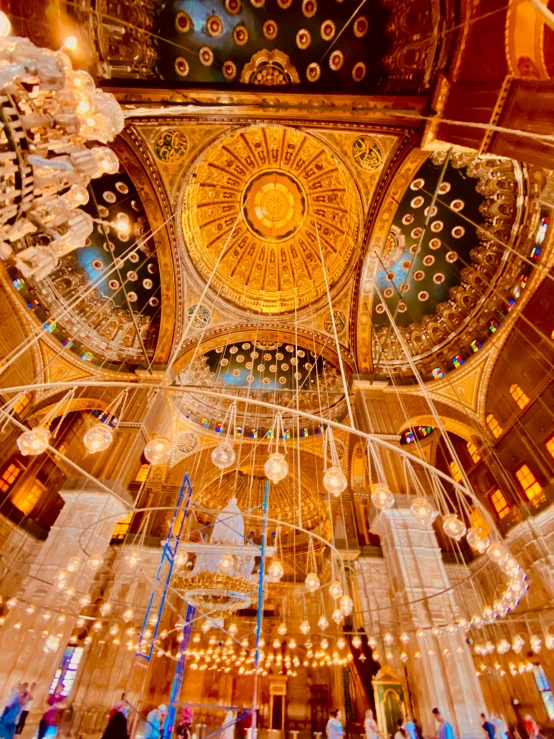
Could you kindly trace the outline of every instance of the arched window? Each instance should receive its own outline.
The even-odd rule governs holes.
[[[457,482],[462,482],[463,476],[459,466],[456,461],[452,460],[449,464],[449,467],[452,478]]]
[[[542,487],[531,470],[528,465],[523,465],[516,470],[516,476],[522,487],[525,494],[529,500],[537,507],[547,500]]]
[[[473,441],[467,441],[467,447],[468,451],[472,459],[475,464],[479,462],[481,458],[478,449],[476,445]]]
[[[515,383],[510,386],[510,393],[512,397],[521,409],[523,409],[529,404],[530,400],[529,398],[518,384]]]
[[[491,412],[486,417],[486,422],[494,436],[498,438],[503,434],[503,430],[497,420]]]

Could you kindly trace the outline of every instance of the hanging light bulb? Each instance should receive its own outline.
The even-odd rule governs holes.
[[[466,525],[458,518],[456,514],[448,514],[443,517],[443,529],[446,535],[458,541],[463,537],[466,532]]]
[[[276,484],[285,478],[288,473],[288,464],[283,454],[274,451],[269,457],[264,466],[265,473],[269,480]]]
[[[5,38],[11,35],[11,23],[7,15],[2,11],[0,11],[0,37]]]
[[[328,468],[323,477],[323,484],[326,490],[335,497],[339,497],[342,492],[347,488],[348,482],[344,473],[340,467],[334,466]]]
[[[286,634],[288,629],[287,628],[286,624],[282,621],[277,628],[277,632],[280,636],[284,637]]]
[[[375,649],[377,645],[377,641],[374,636],[370,636],[368,639],[368,644],[371,649]]]
[[[501,639],[500,639],[496,646],[496,650],[498,654],[504,654],[508,652],[511,648],[511,646],[509,642],[504,638],[503,638]]]
[[[319,578],[316,573],[308,573],[305,579],[305,586],[309,592],[315,592],[320,586],[320,582]]]
[[[406,663],[408,660],[408,655],[404,652],[403,651],[400,655],[400,660],[404,663]]]
[[[329,596],[335,600],[339,599],[343,594],[343,588],[341,582],[338,580],[334,580],[329,587]]]
[[[499,542],[494,541],[490,545],[487,552],[488,555],[491,560],[498,563],[505,561],[510,557],[510,553],[506,546],[505,546]]]
[[[344,637],[339,637],[339,638],[337,641],[337,648],[341,650],[345,648],[346,646],[346,639],[345,641]]]
[[[235,623],[231,623],[228,628],[228,632],[231,636],[235,636],[238,632],[238,627]]]
[[[436,511],[426,497],[416,497],[413,501],[410,507],[411,514],[420,524],[428,524],[433,522],[438,515],[438,511]]]
[[[223,470],[233,465],[236,459],[236,454],[232,444],[227,441],[222,441],[214,448],[211,454],[211,459],[214,465],[219,469]]]
[[[542,647],[542,640],[536,635],[531,635],[530,639],[529,640],[530,646],[533,653],[537,654],[541,651]]]
[[[355,635],[352,639],[352,644],[356,649],[360,649],[362,645],[362,641],[360,637],[361,636]]]
[[[188,555],[187,551],[179,550],[176,555],[175,560],[175,565],[180,568],[182,567],[187,563],[188,559]]]
[[[102,628],[102,622],[100,621],[95,621],[92,626],[92,629],[97,632],[99,632]]]
[[[66,567],[67,571],[72,573],[77,571],[79,569],[80,563],[80,558],[76,556],[70,558]]]
[[[110,628],[109,630],[109,634],[114,637],[118,635],[119,631],[119,627],[117,624],[113,624]]]
[[[171,441],[167,438],[160,435],[149,441],[144,448],[144,456],[152,465],[156,465],[168,462],[171,457],[172,451],[172,446]]]
[[[344,619],[344,615],[340,608],[336,608],[332,613],[331,617],[334,622],[338,625],[342,624],[342,623]]]
[[[375,483],[371,497],[373,504],[378,510],[383,511],[389,510],[394,505],[395,501],[394,496],[386,483]]]
[[[113,431],[106,423],[98,422],[85,433],[83,440],[86,449],[91,453],[101,452],[107,449],[113,442]]]
[[[64,569],[59,569],[55,574],[53,578],[54,582],[57,583],[64,583],[64,587],[68,577],[68,571]]]
[[[50,439],[50,434],[49,430],[42,427],[35,427],[30,430],[24,431],[17,439],[16,443],[23,456],[34,456],[43,453],[48,447]]]
[[[96,553],[91,556],[88,561],[87,564],[90,569],[95,570],[101,566],[103,562],[103,555],[100,553]]]
[[[487,535],[483,533],[481,529],[473,527],[470,527],[467,531],[466,536],[466,540],[471,548],[481,554],[488,550],[490,543],[490,539]]]
[[[325,631],[329,626],[329,622],[325,615],[323,613],[318,620],[317,624],[320,630]]]
[[[128,567],[133,568],[139,563],[141,558],[140,555],[137,551],[132,550],[131,552],[126,553],[125,557],[125,561]]]
[[[203,621],[200,627],[201,631],[205,634],[206,634],[210,631],[211,627],[211,622],[208,620],[204,620],[206,621]]]
[[[80,617],[76,620],[76,626],[77,628],[81,628],[85,626],[86,621],[84,618]]]
[[[228,572],[233,566],[234,562],[234,558],[231,554],[227,552],[220,557],[219,564],[220,569],[224,571],[224,572]]]
[[[281,646],[281,644],[280,640],[276,638],[273,642],[273,645],[272,645],[274,649],[279,649]]]
[[[404,644],[408,644],[410,640],[410,637],[408,633],[404,632],[400,635],[400,641]]]
[[[495,614],[494,613],[494,609],[489,605],[485,605],[483,609],[483,617],[485,621],[489,621],[493,620]]]
[[[394,638],[391,633],[386,633],[384,636],[383,641],[386,646],[391,646],[394,642]]]
[[[128,622],[133,619],[134,614],[133,610],[129,608],[124,611],[122,615],[123,620],[127,623]]]
[[[104,617],[108,616],[111,612],[112,611],[112,607],[111,603],[108,602],[104,602],[100,607],[100,614]]]
[[[307,636],[310,632],[311,628],[310,624],[308,620],[305,620],[301,622],[299,629],[301,633],[305,636]]]
[[[268,569],[268,573],[271,578],[274,582],[279,582],[284,574],[284,568],[282,564],[279,560],[274,560],[270,565]]]
[[[91,599],[89,595],[85,594],[85,595],[81,596],[79,600],[79,605],[83,608],[87,607],[91,603]]]
[[[288,643],[288,646],[291,650],[296,648],[297,646],[297,644],[294,638],[291,638]]]
[[[353,610],[354,604],[352,598],[346,594],[341,597],[339,602],[339,606],[344,615],[347,616],[351,614]]]
[[[553,650],[554,648],[554,635],[552,634],[546,634],[545,637],[545,645],[548,650]]]

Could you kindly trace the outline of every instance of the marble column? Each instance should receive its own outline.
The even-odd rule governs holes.
[[[424,736],[436,736],[436,728],[431,709],[439,707],[452,724],[458,738],[482,737],[479,719],[480,712],[486,709],[480,685],[475,673],[474,663],[464,633],[459,631],[452,633],[443,628],[441,635],[432,635],[430,626],[443,626],[454,621],[458,615],[454,592],[444,592],[450,584],[435,535],[431,526],[423,528],[412,517],[405,496],[397,495],[395,508],[374,517],[371,529],[380,536],[394,604],[402,619],[404,628],[410,635],[410,641],[404,648],[409,658],[406,664],[410,691],[417,705],[417,717],[423,728]],[[425,630],[423,635],[417,636],[417,629]]]
[[[17,603],[9,612],[0,634],[0,649],[3,657],[0,663],[0,694],[4,694],[20,680],[38,683],[34,704],[38,711],[43,704],[53,677],[72,634],[79,611],[79,597],[88,593],[96,572],[87,565],[88,559],[83,549],[90,553],[103,553],[109,544],[116,521],[124,515],[132,503],[126,504],[127,494],[119,485],[109,480],[101,480],[102,484],[111,489],[116,495],[109,493],[99,484],[84,478],[69,478],[60,491],[64,506],[16,595]],[[68,586],[75,588],[75,595],[69,600],[54,587],[56,572],[65,568],[72,557],[79,557],[78,569],[67,577]]]

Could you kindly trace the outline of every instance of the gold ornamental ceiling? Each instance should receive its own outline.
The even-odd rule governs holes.
[[[186,245],[199,272],[221,296],[246,309],[267,314],[280,314],[304,307],[326,294],[325,278],[321,263],[323,257],[329,287],[333,286],[353,268],[358,251],[362,222],[361,202],[354,182],[346,166],[329,145],[307,132],[284,126],[257,126],[237,131],[220,139],[203,153],[190,172],[183,191],[182,220]]]

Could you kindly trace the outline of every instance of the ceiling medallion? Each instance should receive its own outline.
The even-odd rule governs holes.
[[[204,46],[199,49],[199,59],[202,64],[207,67],[212,66],[214,59],[214,54],[211,48],[207,46]]]
[[[352,145],[352,155],[354,160],[359,167],[370,172],[378,170],[383,165],[384,156],[380,146],[374,138],[366,135],[362,135],[355,140]]]
[[[194,263],[204,279],[210,276],[224,248],[225,252],[213,277],[213,285],[221,290],[221,295],[242,307],[271,314],[278,314],[306,306],[325,295],[325,279],[321,269],[320,244],[324,256],[329,283],[334,285],[354,262],[359,245],[361,217],[359,196],[351,175],[329,145],[305,132],[284,126],[273,126],[251,127],[226,136],[208,148],[191,171],[183,192],[182,217],[184,240]]]
[[[316,14],[317,10],[317,0],[303,0],[302,7],[302,11],[305,17],[310,18]]]
[[[225,9],[230,15],[235,16],[239,14],[242,8],[242,4],[241,0],[225,0]]]
[[[234,79],[237,73],[237,69],[235,64],[232,60],[228,60],[224,62],[222,70],[224,77],[228,80]]]
[[[271,51],[264,49],[254,54],[249,62],[244,66],[240,79],[241,83],[258,85],[275,86],[285,85],[301,82],[296,68],[290,62],[288,55],[277,49]]]
[[[331,20],[326,20],[321,24],[321,28],[320,30],[322,39],[326,41],[332,40],[335,35],[336,29],[335,23]]]
[[[332,71],[336,71],[340,70],[344,63],[344,55],[342,51],[338,50],[334,50],[331,54],[329,58],[329,65]]]
[[[364,16],[359,16],[354,22],[353,27],[354,33],[357,38],[361,38],[366,35],[369,28],[369,24],[367,18]]]
[[[359,62],[354,65],[352,72],[352,76],[355,82],[361,82],[364,78],[366,74],[367,69],[365,63]]]
[[[263,27],[263,31],[264,35],[267,39],[271,40],[275,39],[278,33],[278,24],[274,21],[269,19],[264,23]]]
[[[177,30],[183,33],[187,33],[193,29],[193,23],[191,18],[188,13],[181,11],[177,13],[175,20],[175,25]]]
[[[248,41],[249,36],[247,28],[243,25],[236,25],[233,30],[233,38],[236,44],[240,46],[245,45]]]
[[[319,80],[321,73],[320,64],[313,62],[308,65],[306,72],[306,76],[309,82],[314,82]]]
[[[220,37],[223,33],[224,27],[222,19],[215,15],[210,15],[206,20],[206,29],[208,34],[213,37],[216,38]]]
[[[304,50],[308,48],[311,42],[311,35],[308,29],[300,29],[296,35],[296,43],[298,47],[302,50]]]

